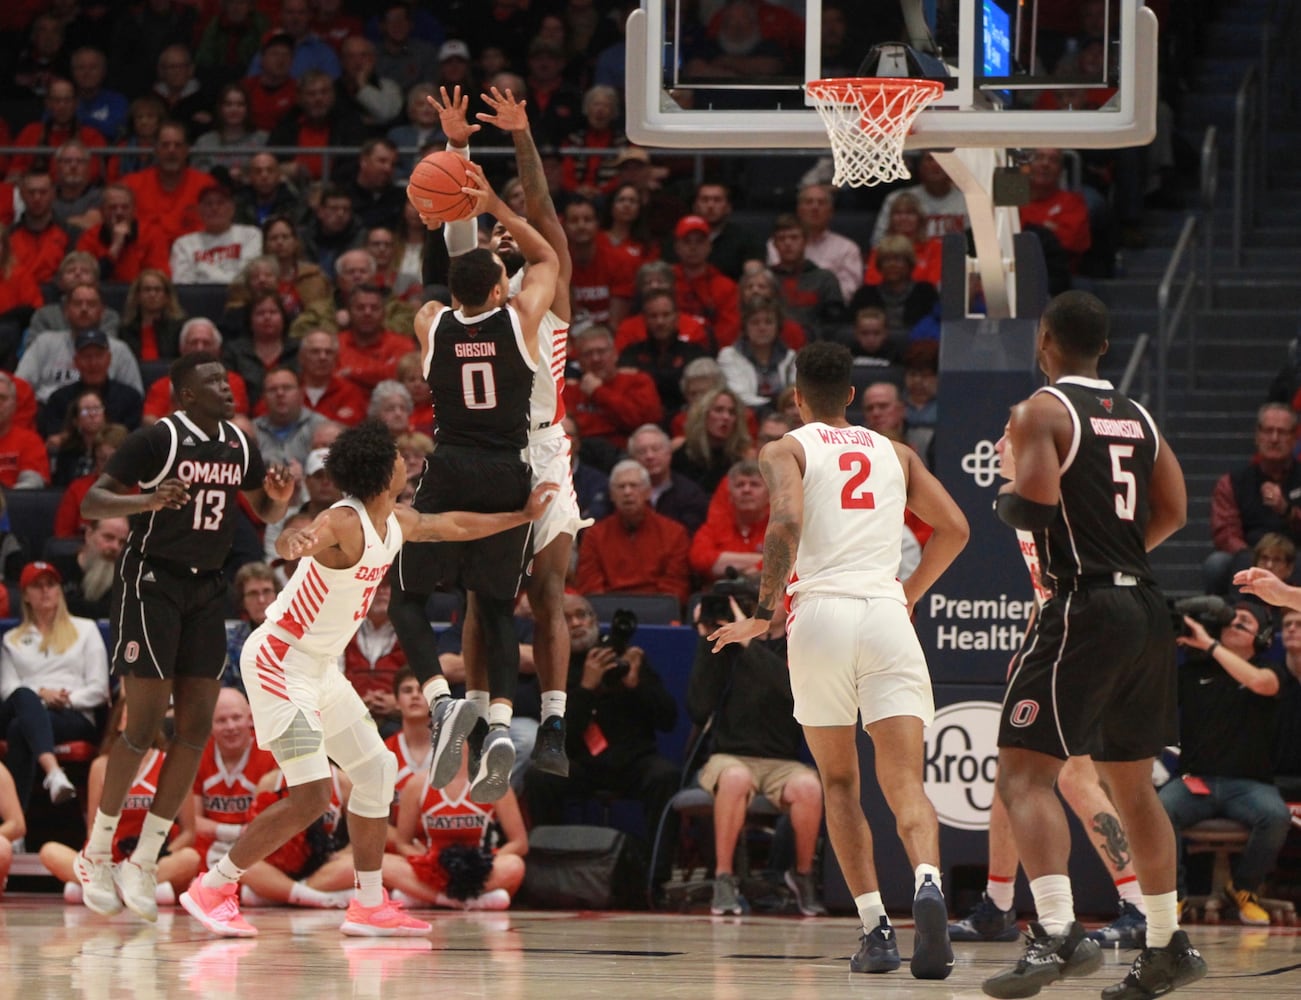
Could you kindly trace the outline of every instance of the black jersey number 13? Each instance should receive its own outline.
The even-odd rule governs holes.
[[[221,527],[224,509],[226,504],[226,492],[219,490],[200,490],[195,493],[193,500],[195,509],[192,527],[196,530],[216,531]]]

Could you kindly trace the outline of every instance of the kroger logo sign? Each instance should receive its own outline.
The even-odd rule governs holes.
[[[952,704],[937,710],[932,724],[925,733],[924,787],[942,824],[961,830],[985,830],[988,826],[988,818],[995,791],[998,731],[1001,707],[998,703],[985,701],[969,701]]]

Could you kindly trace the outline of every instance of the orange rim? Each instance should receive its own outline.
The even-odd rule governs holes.
[[[934,100],[943,93],[945,83],[941,80],[920,78],[869,77],[865,78],[828,78],[812,81],[806,84],[806,89],[815,98],[841,104],[857,104],[860,93],[873,91],[886,95],[893,95],[910,89],[921,94],[925,100]]]

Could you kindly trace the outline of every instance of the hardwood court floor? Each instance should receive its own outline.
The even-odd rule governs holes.
[[[806,998],[980,998],[979,981],[1016,959],[1018,944],[958,945],[954,975],[945,982],[918,983],[906,973],[912,933],[901,934],[905,963],[901,971],[883,976],[850,976],[845,962],[857,939],[856,921],[845,918],[810,920],[781,917],[713,918],[706,916],[516,912],[497,914],[437,913],[431,938],[374,941],[343,938],[337,931],[341,913],[282,909],[245,911],[262,933],[254,940],[213,939],[181,910],[164,910],[157,925],[148,927],[127,914],[105,919],[47,896],[17,894],[0,901],[0,1000],[157,1000],[196,997],[206,1000],[429,1000],[434,997],[498,1000],[630,1000],[642,997],[729,1000],[802,1000]],[[1208,978],[1177,993],[1182,997],[1293,1000],[1301,995],[1301,946],[1296,928],[1265,930],[1223,926],[1190,928],[1212,970]],[[1049,1000],[1098,996],[1101,988],[1121,979],[1134,952],[1109,952],[1104,970],[1089,979],[1055,984],[1041,994]]]

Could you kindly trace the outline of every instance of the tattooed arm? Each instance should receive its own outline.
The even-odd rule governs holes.
[[[794,438],[784,437],[765,445],[759,456],[759,464],[769,491],[770,511],[765,537],[758,606],[770,610],[783,598],[793,570],[803,525],[803,473],[804,455],[802,446]],[[708,637],[715,642],[715,652],[732,642],[742,642],[762,634],[768,630],[770,620],[753,617],[722,626]]]
[[[572,260],[569,253],[567,237],[552,200],[541,158],[531,133],[526,112],[526,101],[517,100],[509,89],[504,93],[493,87],[490,92],[483,95],[483,100],[492,110],[491,114],[479,112],[479,120],[510,132],[515,147],[518,176],[525,196],[525,217],[547,240],[559,257],[560,272],[551,309],[562,321],[567,322],[572,318],[569,291],[572,272]]]

